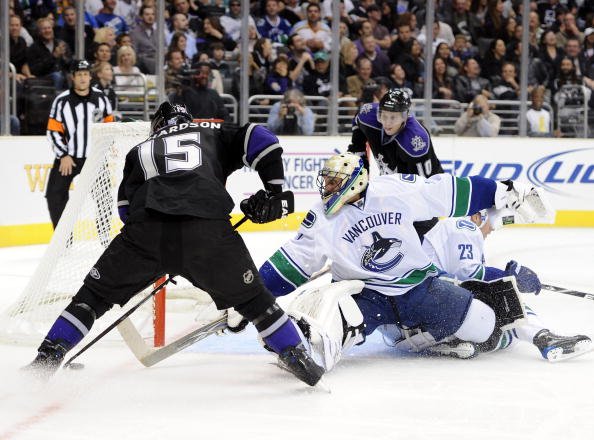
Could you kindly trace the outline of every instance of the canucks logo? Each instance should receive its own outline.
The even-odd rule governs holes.
[[[377,231],[372,233],[373,242],[371,246],[366,246],[366,249],[361,259],[361,266],[365,269],[374,272],[384,272],[389,270],[396,266],[403,259],[403,254],[395,249],[400,248],[402,241],[396,238],[383,238]]]

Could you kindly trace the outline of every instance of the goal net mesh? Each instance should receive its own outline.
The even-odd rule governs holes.
[[[74,189],[44,256],[25,289],[15,303],[0,314],[0,341],[12,343],[40,343],[54,321],[80,287],[85,276],[122,226],[117,209],[117,191],[121,180],[125,158],[130,149],[148,137],[150,124],[146,122],[94,124],[91,131],[91,149],[80,175],[74,180]],[[168,311],[183,311],[194,310],[193,320],[200,320],[200,315],[211,303],[207,294],[195,288],[188,282],[177,277],[178,285],[174,287],[167,286],[167,298],[179,301],[167,301]],[[97,334],[124,312],[152,290],[150,285],[146,290],[130,300],[124,308],[116,306],[94,325],[91,335]],[[142,330],[143,337],[150,338],[153,332],[152,318],[154,309],[150,300],[146,305],[132,315],[135,325]]]

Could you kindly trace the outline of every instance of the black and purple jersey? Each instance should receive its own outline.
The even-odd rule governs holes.
[[[128,222],[145,219],[146,212],[172,215],[216,219],[227,219],[235,204],[225,188],[227,176],[245,165],[257,171],[268,190],[280,190],[283,182],[284,172],[281,157],[282,149],[276,136],[264,127],[254,124],[238,125],[209,121],[176,124],[165,127],[142,143],[136,146],[127,154],[123,179],[118,192],[118,207],[129,206]]]

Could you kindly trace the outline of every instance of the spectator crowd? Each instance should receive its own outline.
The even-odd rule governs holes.
[[[249,95],[278,95],[280,99],[269,115],[270,129],[310,134],[316,119],[307,105],[307,96],[330,96],[330,54],[337,50],[340,60],[338,94],[354,98],[356,105],[381,98],[381,91],[394,87],[405,89],[413,98],[423,98],[426,69],[433,69],[432,98],[454,100],[468,105],[455,125],[456,134],[497,135],[498,126],[490,100],[519,101],[522,24],[522,14],[529,14],[529,52],[528,92],[534,104],[527,115],[530,135],[561,135],[560,127],[550,130],[551,117],[543,103],[556,112],[575,103],[594,107],[591,91],[594,87],[594,1],[564,0],[532,0],[528,12],[523,10],[522,0],[436,0],[433,38],[429,42],[424,24],[426,0],[340,0],[340,41],[334,42],[331,37],[332,0],[251,0],[249,15]],[[94,86],[104,91],[116,110],[120,100],[114,90],[138,87],[141,75],[150,83],[160,71],[165,74],[165,88],[171,102],[186,103],[196,118],[230,118],[219,95],[226,93],[239,97],[242,5],[239,0],[166,0],[166,35],[156,35],[156,0],[86,0],[84,23],[85,58],[92,64]],[[10,0],[10,60],[16,69],[18,116],[23,134],[36,134],[42,127],[43,102],[37,98],[43,91],[56,93],[69,87],[68,71],[75,51],[76,2],[61,0]],[[162,37],[167,50],[164,60],[156,58],[158,39]],[[424,57],[424,47],[430,43],[434,62],[427,67]],[[476,118],[489,118],[489,123]]]

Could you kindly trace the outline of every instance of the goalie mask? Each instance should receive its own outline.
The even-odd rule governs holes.
[[[407,92],[401,89],[393,88],[386,92],[379,102],[378,113],[378,121],[382,124],[383,128],[387,135],[392,136],[398,133],[404,128],[410,112],[411,100]]]
[[[185,105],[177,104],[172,104],[166,101],[161,104],[154,115],[151,124],[151,135],[152,135],[163,128],[171,125],[175,125],[184,122],[191,122],[192,118]]]
[[[368,182],[368,173],[364,165],[363,159],[355,154],[347,153],[344,154],[334,155],[327,160],[323,169],[319,171],[317,179],[317,185],[323,201],[326,215],[334,215],[341,207],[355,196],[361,193],[367,188]]]

